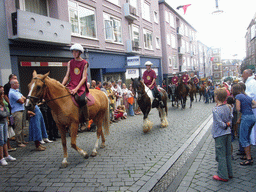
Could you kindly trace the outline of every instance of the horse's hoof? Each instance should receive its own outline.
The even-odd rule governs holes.
[[[62,168],[64,168],[68,167],[69,163],[67,161],[66,163],[62,163]]]
[[[88,159],[89,157],[89,155],[87,154],[83,156],[85,157],[83,158]]]
[[[102,143],[100,147],[101,148],[105,148],[106,146],[106,145]]]
[[[91,156],[93,157],[97,156],[97,152],[92,152]]]

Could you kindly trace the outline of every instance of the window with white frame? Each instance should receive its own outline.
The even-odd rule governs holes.
[[[178,62],[177,57],[178,56],[174,55],[172,57],[173,68],[176,69],[178,68]]]
[[[173,66],[172,65],[172,57],[169,57],[169,67]]]
[[[35,13],[41,15],[48,16],[48,9],[47,0],[16,0],[15,3],[16,3],[16,7],[24,11]]]
[[[177,48],[175,35],[173,34],[171,34],[171,44],[172,48]]]
[[[119,0],[106,0],[116,5],[120,5]]]
[[[152,40],[153,42],[152,33],[152,32],[148,30],[144,29],[143,28],[144,43],[144,47],[148,49],[153,49],[152,43],[153,45]]]
[[[72,34],[79,35],[85,37],[96,38],[96,27],[95,20],[96,22],[95,15],[95,9],[82,5],[82,4],[71,1],[68,1],[69,9],[69,20],[71,24],[72,30]]]
[[[171,44],[170,35],[171,34],[167,34],[166,39],[168,45],[170,45]]]
[[[175,26],[174,17],[172,13],[169,14],[170,18],[170,26],[174,28],[175,28]]]
[[[187,66],[190,67],[190,59],[191,58],[187,57]]]
[[[140,38],[139,39],[140,35],[139,31],[140,31],[138,26],[134,25],[130,25],[131,33],[131,39],[136,42],[139,42]]]
[[[122,43],[122,31],[121,20],[114,17],[106,13],[103,13],[104,24],[105,32],[105,39],[108,41],[120,43]]]
[[[168,11],[165,11],[165,21],[169,23],[169,15]]]
[[[220,74],[219,73],[215,73],[214,76],[215,78],[219,78],[220,76]]]
[[[137,0],[129,0],[130,5],[135,8],[137,8],[138,7],[137,2],[138,4]]]
[[[159,18],[158,17],[158,12],[156,11],[154,11],[154,22],[157,23],[158,23]]]
[[[160,49],[160,38],[158,37],[156,37],[156,48],[159,49]]]
[[[148,21],[151,21],[150,16],[150,5],[146,3],[146,2],[142,0],[142,18]]]

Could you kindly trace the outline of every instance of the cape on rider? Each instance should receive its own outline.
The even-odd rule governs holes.
[[[89,123],[89,112],[87,104],[85,97],[86,92],[90,92],[89,91],[86,85],[87,85],[87,70],[89,66],[88,62],[80,56],[84,51],[83,47],[79,44],[73,44],[70,49],[72,52],[74,59],[68,62],[66,75],[65,76],[62,82],[63,85],[66,85],[70,77],[70,80],[67,86],[69,89],[71,94],[75,96],[77,101],[79,105],[79,113],[81,120],[87,124],[88,127]]]
[[[160,106],[162,109],[164,106],[164,104],[162,100],[161,101],[161,96],[157,88],[156,83],[156,79],[157,77],[155,71],[150,67],[154,64],[152,62],[148,61],[144,63],[146,64],[145,65],[147,70],[143,73],[143,78],[142,76],[143,81],[148,88],[151,89],[154,97],[155,98],[152,104],[152,108]]]

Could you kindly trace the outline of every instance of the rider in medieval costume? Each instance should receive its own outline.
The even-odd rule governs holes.
[[[62,82],[63,85],[66,85],[70,77],[70,81],[67,86],[69,89],[71,94],[75,96],[75,98],[79,105],[79,117],[81,122],[85,122],[88,127],[89,123],[89,110],[87,105],[87,101],[85,98],[86,92],[89,92],[87,85],[87,70],[89,66],[88,62],[81,57],[81,55],[84,51],[83,47],[79,44],[75,44],[71,46],[70,50],[71,50],[74,57],[75,58],[68,62],[66,75],[65,76]]]
[[[194,83],[198,91],[200,89],[199,82],[199,78],[198,80],[197,75],[193,75],[195,76],[191,79],[193,79],[193,83]]]
[[[191,79],[186,70],[185,70],[182,76],[182,80],[184,83],[186,87],[187,91],[189,91],[189,88],[187,84],[188,84],[188,83]]]
[[[147,69],[143,74],[143,78],[142,76],[143,81],[148,88],[151,89],[154,97],[155,98],[152,104],[152,108],[160,106],[162,109],[164,106],[164,104],[162,100],[161,101],[161,96],[157,88],[156,83],[156,79],[157,77],[155,71],[150,67],[154,64],[152,62],[148,61],[145,64],[145,65]]]
[[[178,86],[178,77],[176,76],[176,72],[173,72],[173,76],[174,75],[171,80],[172,84],[173,84],[177,86]]]

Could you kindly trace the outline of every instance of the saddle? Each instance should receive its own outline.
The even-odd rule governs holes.
[[[72,99],[72,100],[76,106],[80,108],[87,104],[88,107],[94,104],[95,102],[95,98],[89,93],[91,92],[85,92],[87,93],[80,96],[83,97],[84,95],[85,99],[85,100],[81,102],[81,100],[79,96],[77,94],[71,97]]]

